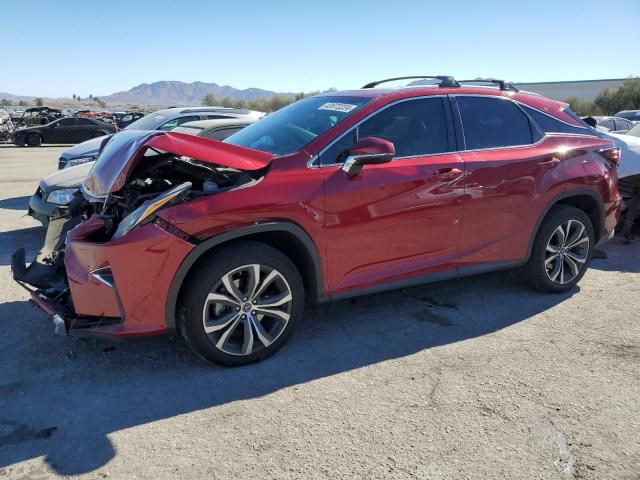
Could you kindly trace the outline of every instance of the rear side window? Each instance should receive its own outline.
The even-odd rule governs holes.
[[[87,119],[81,118],[79,118],[77,119],[78,125],[87,126],[94,126],[94,123]]]
[[[627,120],[616,119],[615,121],[616,129],[617,131],[626,130],[630,129],[632,127],[628,124],[631,123],[626,121]]]
[[[533,120],[544,132],[551,133],[558,133],[581,134],[583,135],[592,133],[588,129],[570,125],[526,105],[522,105],[522,107]],[[565,113],[577,119],[582,123],[584,122],[569,109],[565,109]]]
[[[66,126],[64,127],[74,126],[77,124],[77,120],[74,118],[65,118],[58,121],[58,123],[59,126]]]
[[[456,96],[463,126],[466,149],[470,150],[527,145],[534,143],[534,132],[527,117],[513,102],[499,98],[462,96]]]

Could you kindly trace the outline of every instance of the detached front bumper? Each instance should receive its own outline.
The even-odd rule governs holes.
[[[110,337],[126,337],[150,335],[166,332],[165,313],[166,299],[176,271],[194,245],[171,234],[152,223],[139,227],[116,241],[103,241],[103,220],[94,217],[68,232],[64,254],[64,265],[49,277],[46,285],[38,284],[35,290],[28,287],[34,283],[23,280],[36,263],[25,270],[23,256],[14,256],[13,277],[31,292],[33,302],[55,320],[57,315],[63,319],[67,332]]]

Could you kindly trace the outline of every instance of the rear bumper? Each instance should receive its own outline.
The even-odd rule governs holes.
[[[121,338],[166,333],[165,308],[167,295],[177,269],[194,245],[172,235],[154,224],[147,224],[112,242],[98,241],[103,225],[101,219],[92,219],[71,230],[67,236],[63,263],[33,290],[28,284],[32,285],[29,274],[35,263],[25,270],[24,256],[14,255],[13,265],[14,279],[30,291],[33,303],[54,319],[56,315],[63,319],[67,333]]]

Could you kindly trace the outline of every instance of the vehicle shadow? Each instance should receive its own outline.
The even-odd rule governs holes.
[[[20,197],[17,197],[0,200],[0,209],[18,210],[27,211],[29,207],[29,201],[31,197],[29,196],[24,196]]]
[[[590,268],[605,271],[611,271],[635,273],[640,273],[640,237],[636,236],[628,243],[624,243],[623,238],[617,236],[601,248],[607,255],[607,259],[593,259]]]
[[[52,325],[26,302],[17,301],[0,304],[0,316],[4,333],[0,340],[0,467],[45,455],[48,465],[61,475],[73,475],[96,470],[118,454],[108,435],[124,429],[240,400],[255,398],[289,387],[370,365],[411,355],[426,349],[483,336],[525,320],[562,302],[579,290],[557,295],[544,295],[530,291],[516,280],[513,272],[501,272],[380,294],[309,308],[298,331],[278,354],[260,363],[245,367],[228,369],[206,365],[194,357],[181,341],[162,338],[116,343],[103,340],[84,340],[68,337],[52,339]]]
[[[25,248],[27,261],[31,261],[36,256],[43,245],[46,230],[41,226],[36,226],[22,229],[3,232],[0,232],[0,266],[10,265],[12,255],[16,249],[20,247]]]

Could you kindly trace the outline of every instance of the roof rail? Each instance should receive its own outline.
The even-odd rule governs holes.
[[[430,76],[414,76],[396,77],[368,83],[361,88],[365,89],[370,88],[374,88],[380,84],[398,80],[419,79],[435,79],[440,80],[439,87],[441,88],[454,87],[458,87],[461,85],[451,76]]]
[[[460,79],[459,84],[468,83],[491,83],[499,86],[501,91],[510,91],[517,92],[519,91],[512,83],[502,80],[491,78],[486,79],[461,80]]]

